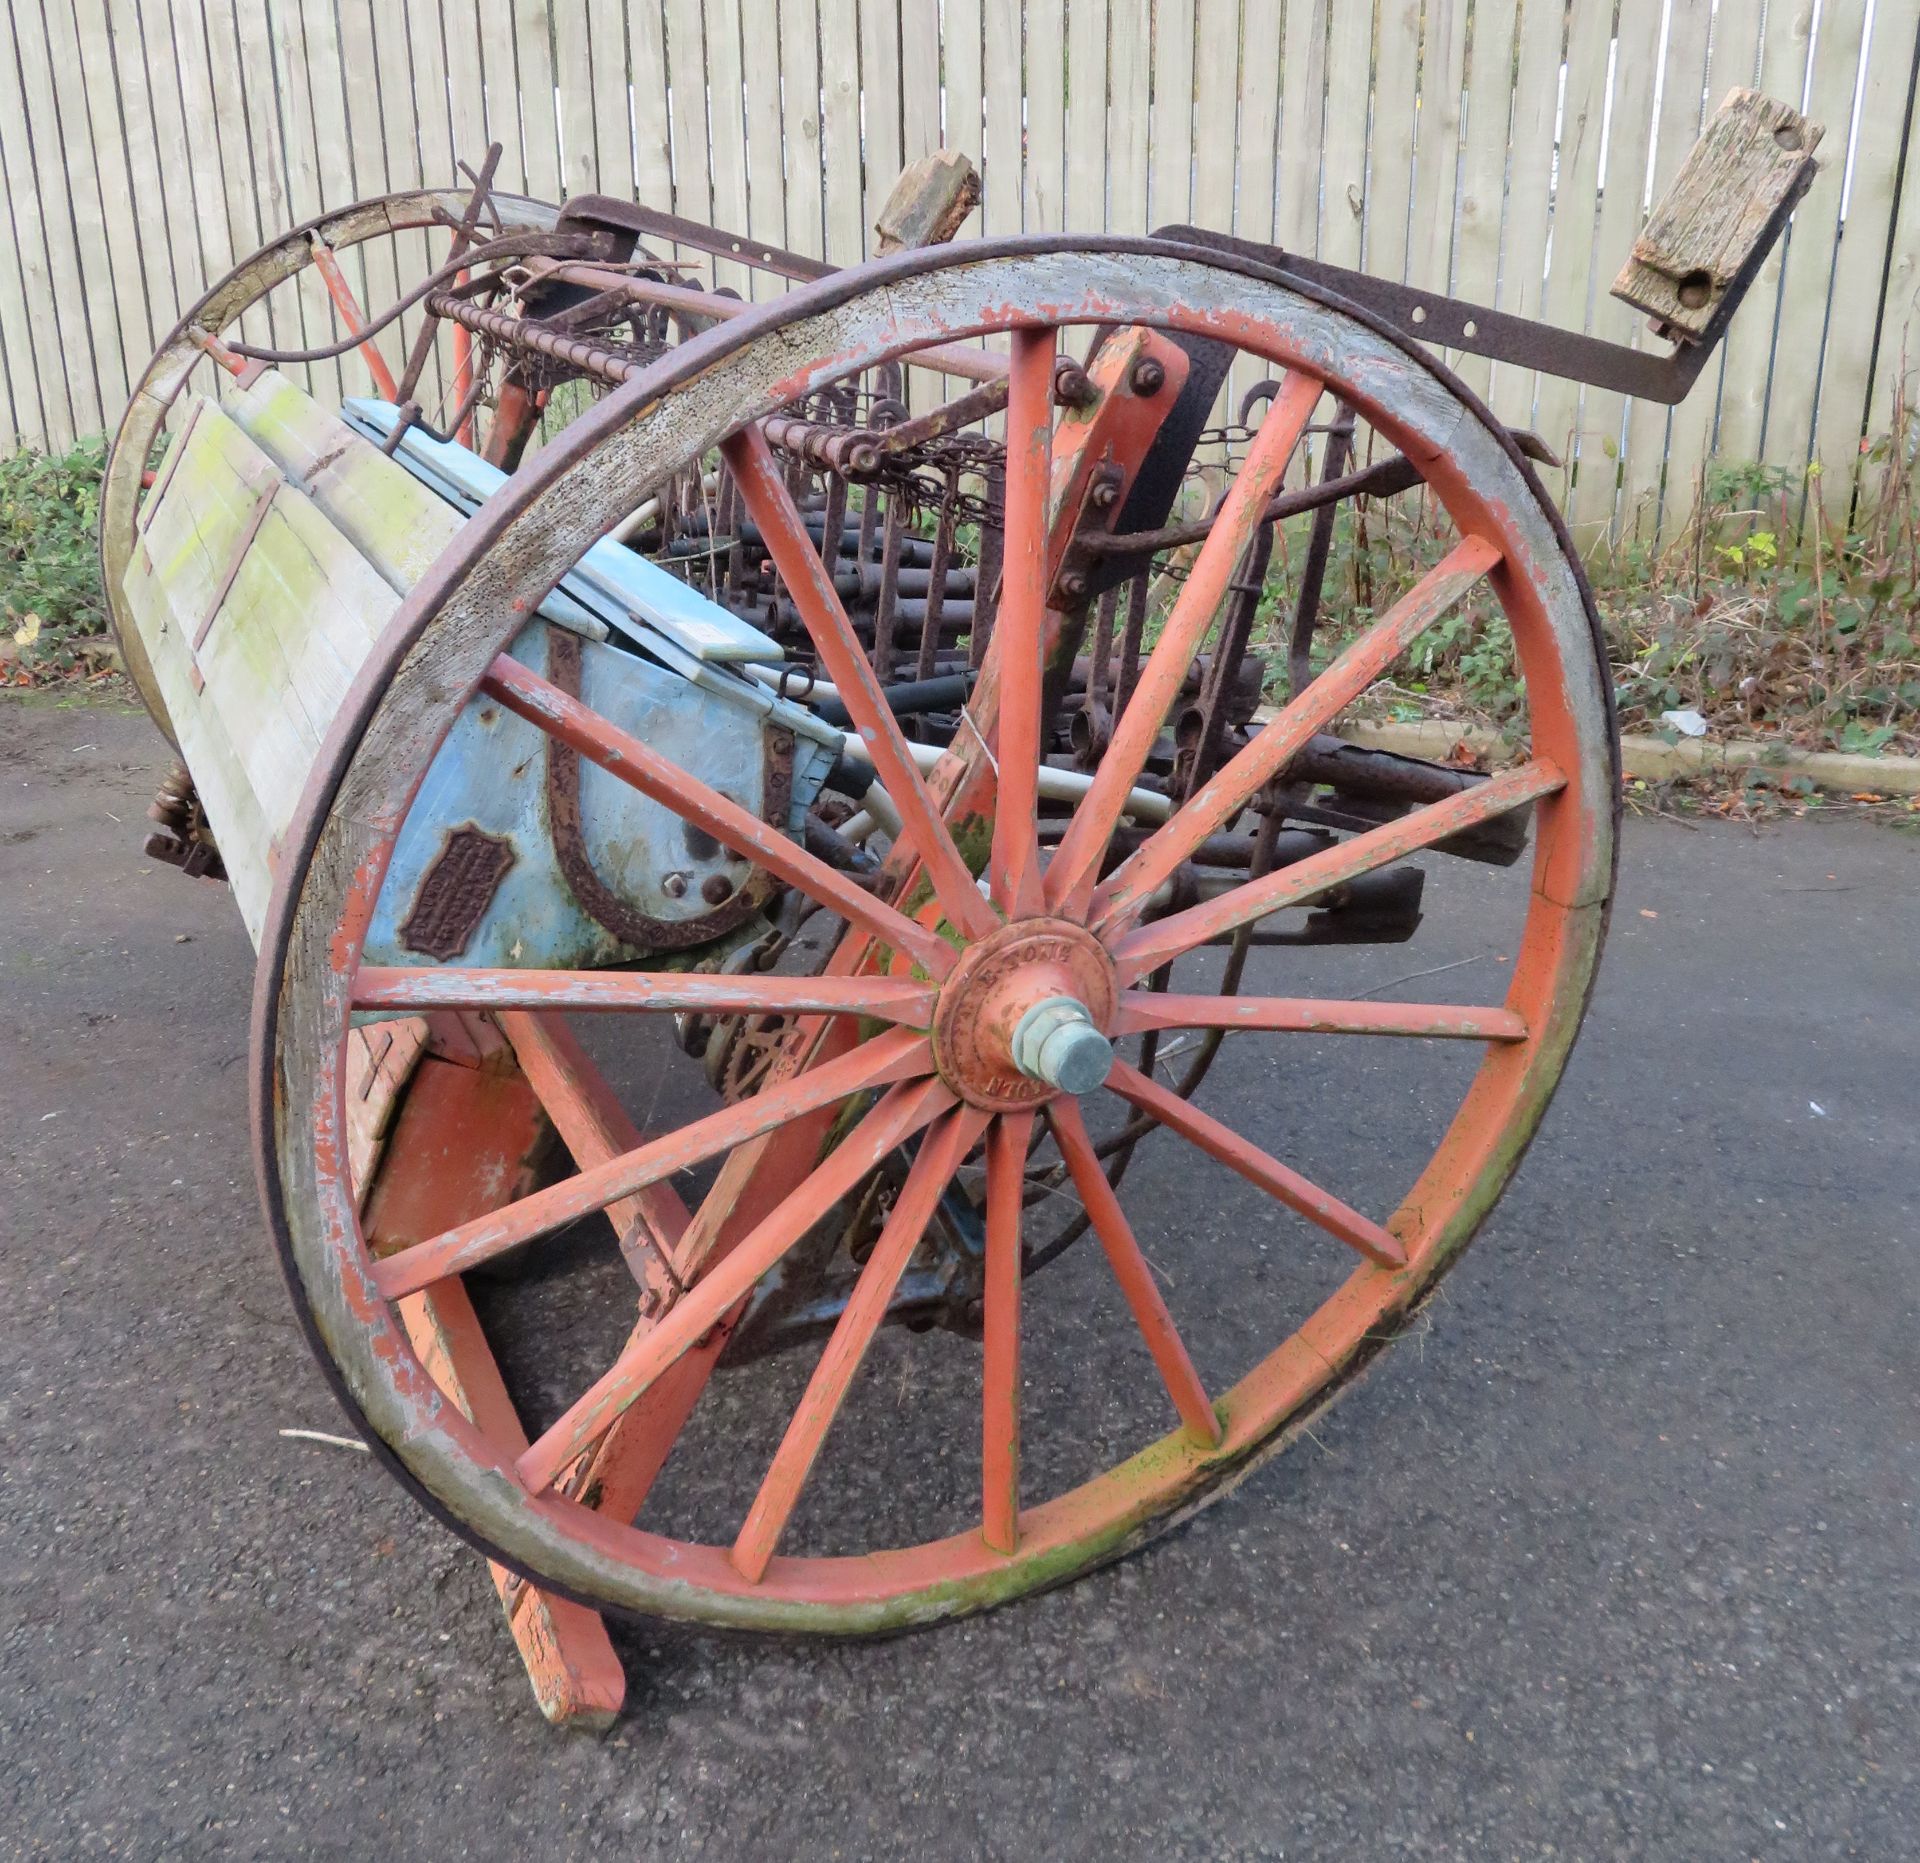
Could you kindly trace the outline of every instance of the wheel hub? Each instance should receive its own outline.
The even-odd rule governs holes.
[[[1090,1091],[1104,1080],[1113,1057],[1108,1034],[1114,1020],[1117,998],[1112,961],[1100,943],[1082,927],[1065,920],[1033,919],[1007,924],[968,948],[941,989],[933,1026],[934,1053],[942,1078],[969,1104],[987,1110],[1014,1110],[1034,1106],[1062,1092],[1076,1095]]]

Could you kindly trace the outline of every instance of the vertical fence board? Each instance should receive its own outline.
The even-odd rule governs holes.
[[[1867,411],[1868,382],[1875,355],[1859,310],[1880,296],[1888,252],[1888,230],[1894,213],[1906,102],[1912,74],[1915,26],[1905,7],[1881,0],[1873,23],[1854,154],[1854,173],[1833,276],[1833,316],[1822,360],[1813,457],[1820,469],[1820,500],[1831,515],[1844,519],[1852,502]]]
[[[924,4],[922,0],[902,0],[900,19],[900,81],[903,164],[919,160],[942,146],[941,75],[941,21],[937,4]]]
[[[1819,363],[1827,322],[1830,284],[1839,231],[1845,161],[1863,45],[1867,0],[1824,0],[1814,48],[1807,114],[1825,125],[1827,159],[1796,213],[1784,266],[1783,298],[1775,369],[1762,447],[1762,459],[1797,475],[1808,469],[1819,382]]]
[[[628,0],[626,11],[627,43],[630,71],[635,187],[640,201],[659,210],[674,211],[673,175],[665,26],[661,0]],[[797,10],[801,0],[786,0],[787,10]]]
[[[1026,163],[1024,181],[1024,214],[1027,231],[1059,231],[1064,223],[1066,35],[1065,0],[1026,0]]]
[[[1423,32],[1412,211],[1406,270],[1407,281],[1428,289],[1445,292],[1449,282],[1463,121],[1462,116],[1469,0],[1427,0]]]
[[[1701,121],[1710,27],[1709,0],[1673,0],[1655,134],[1650,194],[1656,201],[1671,181],[1696,137]],[[1629,442],[1622,493],[1624,525],[1651,541],[1658,534],[1666,436],[1671,422],[1669,408],[1636,401],[1629,414]]]
[[[1883,302],[1883,320],[1874,368],[1868,412],[1868,431],[1876,440],[1895,436],[1896,424],[1910,416],[1920,379],[1920,133],[1910,135],[1898,211],[1889,242],[1889,265]],[[1902,16],[1910,10],[1907,0],[1903,0]]]
[[[1072,0],[1067,19],[1067,90],[1065,124],[1065,186],[1062,226],[1077,232],[1106,225],[1106,177],[1109,21],[1106,0]]]
[[[1416,145],[1422,0],[1379,0],[1378,49],[1369,154],[1365,226],[1365,265],[1371,273],[1398,281],[1405,279]]]
[[[990,236],[1018,233],[1022,228],[1024,193],[1023,166],[1023,21],[1020,0],[985,0],[982,9],[983,56],[982,79],[984,114],[983,149],[983,222]]]
[[[704,25],[706,58],[705,81],[709,126],[713,219],[728,232],[745,233],[749,218],[745,131],[744,79],[739,12],[734,0],[707,0]],[[752,274],[742,265],[721,261],[713,266],[715,281],[745,297],[752,294]]]
[[[517,0],[514,9],[514,46],[528,191],[539,199],[558,200],[562,191],[559,148],[559,134],[548,0]]]
[[[599,159],[592,82],[592,53],[590,20],[585,8],[561,4],[554,7],[552,23],[557,99],[561,187],[564,194],[597,191]]]
[[[1516,0],[1476,0],[1468,57],[1464,138],[1460,158],[1459,194],[1452,266],[1454,293],[1475,304],[1494,307],[1498,298],[1507,154],[1513,103],[1511,76],[1516,50],[1518,15]],[[1493,366],[1483,358],[1462,355],[1455,360],[1463,379],[1483,396],[1489,392]]]
[[[785,241],[788,247],[816,258],[824,253],[822,148],[818,50],[818,16],[816,0],[783,0],[780,25],[780,51],[782,68]]]
[[[1157,0],[1154,9],[1148,193],[1148,228],[1189,221],[1191,208],[1195,10],[1194,0]]]
[[[1373,8],[1369,0],[1345,0],[1334,8],[1327,57],[1327,85],[1319,253],[1322,259],[1347,267],[1359,267],[1363,260],[1367,182],[1367,139],[1373,41]]]
[[[1107,126],[1107,225],[1117,232],[1139,235],[1148,229],[1148,171],[1151,125],[1151,46],[1152,0],[1109,0],[1109,112]]]
[[[1559,328],[1586,328],[1596,261],[1595,241],[1602,133],[1606,115],[1614,0],[1573,0],[1569,20],[1548,273],[1542,300],[1542,314]],[[1535,423],[1543,439],[1564,459],[1564,472],[1548,478],[1549,488],[1562,495],[1569,489],[1582,443],[1579,385],[1542,374],[1535,390]]]
[[[1319,194],[1323,164],[1326,99],[1326,63],[1329,0],[1287,0],[1283,39],[1281,112],[1276,177],[1275,239],[1279,244],[1309,256],[1319,253]]]
[[[1619,343],[1638,344],[1645,335],[1645,317],[1611,296],[1610,285],[1641,227],[1654,106],[1654,85],[1641,81],[1634,48],[1658,43],[1664,0],[1621,0],[1617,29],[1618,56],[1612,94],[1609,142],[1600,187],[1601,199],[1594,246],[1594,305],[1588,328],[1596,335]],[[1567,512],[1582,552],[1610,538],[1618,502],[1619,464],[1628,402],[1620,394],[1590,387],[1585,393],[1582,414],[1582,455]]]
[[[8,315],[0,325],[6,336],[20,439],[53,451],[64,448],[75,435],[67,365],[51,308],[54,301],[32,151],[21,93],[15,46],[11,39],[0,40],[0,177],[5,180],[9,236],[0,255],[0,294],[9,298]]]
[[[1711,445],[1724,365],[1724,356],[1710,363],[1686,401],[1673,410],[1666,441],[1666,506],[1676,504],[1676,488],[1697,485]],[[1732,89],[1753,85],[1759,51],[1759,15],[1753,8],[1730,11],[1723,7],[1714,24],[1702,116],[1709,119]],[[1683,496],[1677,501],[1683,506],[1689,501]]]

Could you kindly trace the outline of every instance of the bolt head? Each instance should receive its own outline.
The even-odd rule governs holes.
[[[683,872],[668,872],[662,879],[662,889],[668,897],[678,899],[684,896],[688,889],[688,876]]]
[[[1079,571],[1069,571],[1062,574],[1059,579],[1059,588],[1066,597],[1077,600],[1086,594],[1089,587],[1087,575]]]
[[[1149,397],[1158,393],[1165,384],[1165,367],[1156,359],[1148,357],[1136,363],[1131,373],[1130,381],[1133,392],[1138,395]]]
[[[732,895],[734,889],[731,881],[723,873],[712,873],[702,882],[701,893],[705,902],[716,907],[726,902]]]

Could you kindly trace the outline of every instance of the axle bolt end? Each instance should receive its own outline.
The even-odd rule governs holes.
[[[1112,1044],[1096,1025],[1084,1006],[1072,997],[1060,996],[1043,1000],[1026,1011],[1015,1030],[1011,1046],[1013,1059],[1023,1073],[1076,1098],[1092,1091],[1105,1081],[1114,1060]]]

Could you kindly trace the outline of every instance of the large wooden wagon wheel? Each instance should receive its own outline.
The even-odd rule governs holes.
[[[390,391],[395,384],[375,340],[388,319],[370,329],[340,258],[406,236],[457,228],[472,198],[464,189],[421,189],[361,200],[296,226],[239,263],[183,312],[134,386],[107,461],[101,492],[100,545],[109,616],[130,679],[162,732],[173,737],[173,728],[123,591],[155,445],[190,384],[222,369],[237,372],[244,366],[230,350],[247,320],[260,320],[270,304],[294,316],[294,283],[310,270],[319,273],[343,330],[367,336],[360,348],[373,372],[375,387]],[[510,194],[488,192],[485,235],[510,237],[551,231],[561,210],[548,203]]]
[[[865,1633],[932,1621],[1059,1582],[1162,1530],[1230,1481],[1340,1388],[1456,1258],[1513,1170],[1563,1068],[1593,980],[1612,886],[1618,784],[1609,696],[1590,599],[1563,528],[1511,441],[1444,368],[1316,288],[1252,264],[1154,241],[1013,241],[901,256],[825,280],[695,338],[591,409],[481,510],[406,603],[335,725],[281,862],[255,1002],[256,1119],[263,1191],[296,1298],[341,1395],[415,1494],[496,1559],[590,1603],[750,1627]],[[473,694],[535,723],[846,923],[818,975],[362,968],[361,947],[415,787]],[[878,882],[829,865],[501,651],[581,551],[675,475],[700,470],[717,448],[901,819]],[[355,1015],[486,1008],[533,1034],[568,1011],[657,1017],[674,1009],[797,1018],[761,1088],[484,1215],[376,1259],[365,1244],[349,1175],[342,1100],[347,1037]],[[887,707],[758,421],[909,350],[999,332],[1010,349],[1004,562],[991,650],[952,754],[924,775]],[[1048,557],[1048,510],[1071,466],[1054,367],[1100,328],[1218,339],[1262,360],[1281,381],[1072,819],[1042,848],[1037,801],[1064,571]],[[1411,460],[1458,535],[1448,554],[1151,833],[1114,856],[1125,799],[1304,430],[1330,395]],[[1453,600],[1489,590],[1510,623],[1528,694],[1530,741],[1520,762],[1488,780],[1194,903],[1169,905],[1167,884],[1207,838],[1232,825]],[[1474,1006],[1198,994],[1148,981],[1239,927],[1530,803],[1535,833],[1524,921],[1503,1000]],[[791,1515],[924,1228],[955,1195],[983,1207],[987,1269],[974,1422],[980,1446],[977,1522],[930,1538],[905,1519],[888,1542],[783,1552]],[[1483,1055],[1436,1149],[1405,1160],[1403,1201],[1371,1216],[1114,1055],[1131,1031],[1227,1026],[1279,1044],[1315,1032],[1474,1043]],[[396,1304],[615,1204],[649,1205],[658,1269],[627,1343],[526,1443],[469,1421],[416,1359]],[[1090,1116],[1109,1095],[1310,1221],[1352,1272],[1306,1321],[1264,1341],[1231,1383],[1206,1389],[1137,1239],[1089,1141]],[[744,1300],[825,1215],[883,1175],[885,1220],[736,1530],[715,1540],[635,1516],[697,1403]],[[1168,1430],[1067,1492],[1040,1493],[1021,1477],[1023,1309],[1052,1284],[1020,1276],[1029,1153],[1048,1135],[1132,1317]],[[605,1096],[577,1050],[548,1046],[560,1093]],[[666,1193],[675,1176],[706,1166],[690,1209]]]

